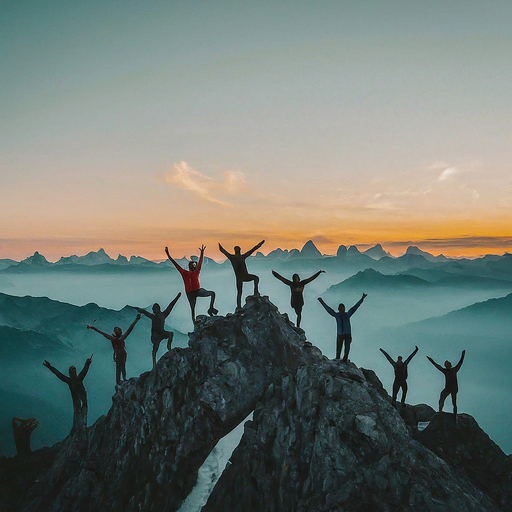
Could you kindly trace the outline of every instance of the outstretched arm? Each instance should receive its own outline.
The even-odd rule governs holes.
[[[321,297],[318,297],[318,300],[320,303],[328,313],[332,316],[336,316],[336,315],[335,311],[326,304]]]
[[[114,337],[102,331],[91,325],[87,324],[87,329],[91,329],[97,332],[106,338],[110,341],[114,341]]]
[[[125,332],[123,336],[121,336],[122,340],[125,340],[130,334],[137,323],[140,319],[141,318],[141,314],[138,314],[135,319]]]
[[[415,346],[415,349],[405,361],[406,366],[412,359],[416,354],[418,351],[419,350],[417,346]]]
[[[363,302],[367,295],[364,292],[360,300],[351,308],[347,311],[349,317],[353,315]]]
[[[144,309],[138,307],[130,306],[134,309],[140,314],[141,314],[151,319],[155,318],[153,314],[148,312]]]
[[[323,270],[321,270],[319,271],[310,277],[306,279],[301,281],[302,286],[303,285],[307,285],[308,284],[317,278],[321,273],[325,273],[325,271]]]
[[[169,252],[168,247],[165,247],[165,251],[168,258],[171,262],[181,274],[182,269],[181,267],[171,256]]]
[[[381,348],[379,350],[381,351],[390,363],[394,367],[396,363],[395,362],[389,355],[388,353]]]
[[[275,277],[282,282],[287,285],[290,286],[292,285],[292,281],[289,280],[285,278],[273,270],[272,269],[272,273],[274,277]]]
[[[249,257],[250,255],[262,246],[265,241],[265,240],[260,241],[258,244],[248,251],[242,255],[245,258]]]
[[[443,367],[436,363],[431,357],[427,356],[427,358],[439,371],[443,371]]]
[[[177,295],[171,302],[168,306],[163,312],[163,314],[166,318],[170,313],[181,296],[181,292],[180,291]]]
[[[219,249],[221,253],[223,253],[228,259],[231,255],[231,254],[223,248],[221,244],[219,242],[218,246],[219,244]]]
[[[56,375],[59,379],[67,384],[69,384],[70,380],[69,377],[68,377],[63,374],[49,363],[46,359],[43,363],[43,366],[47,367],[50,371]]]
[[[465,356],[465,350],[463,350],[462,353],[461,357],[459,361],[455,367],[455,371],[459,371],[459,370],[463,363]]]
[[[206,247],[203,244],[200,249],[200,255],[198,263],[197,270],[200,271],[202,266],[204,256],[204,252]]]
[[[91,357],[87,359],[82,370],[81,371],[78,375],[78,379],[83,380],[85,377],[88,371],[92,361],[92,354]]]

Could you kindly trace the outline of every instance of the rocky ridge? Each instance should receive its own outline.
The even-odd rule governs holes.
[[[391,405],[387,394],[373,371],[360,369],[351,363],[327,360],[265,297],[251,297],[243,309],[227,317],[199,318],[187,349],[175,348],[160,359],[157,374],[148,372],[121,385],[114,396],[112,408],[80,437],[66,439],[60,446],[51,467],[43,472],[28,494],[23,511],[176,511],[196,483],[198,469],[217,442],[254,410],[253,420],[245,424],[245,433],[203,511],[252,511],[482,511],[509,510],[510,476],[509,458],[471,423],[463,437],[453,424],[450,442],[465,446],[457,451],[437,450],[441,433],[433,420],[428,434],[434,441],[430,450],[417,441],[416,421],[433,413],[427,406],[405,408],[403,419]],[[468,458],[475,467],[481,462],[478,456],[493,448],[492,457],[500,464],[487,464],[484,471],[488,480],[499,478],[498,491],[485,485],[482,472],[461,470]]]

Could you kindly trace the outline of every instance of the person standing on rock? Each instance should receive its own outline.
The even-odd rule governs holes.
[[[119,326],[114,327],[112,336],[98,329],[92,325],[87,324],[87,329],[91,329],[100,334],[110,341],[111,341],[114,352],[113,354],[113,358],[116,365],[116,383],[118,386],[121,382],[121,376],[123,381],[126,381],[126,364],[127,356],[125,339],[131,334],[133,329],[142,316],[139,313],[124,334]]]
[[[210,306],[207,313],[211,316],[217,315],[218,310],[214,308],[214,304],[216,295],[214,291],[209,291],[200,287],[199,280],[199,276],[203,262],[204,252],[206,247],[203,244],[200,249],[200,257],[198,262],[192,261],[189,262],[189,270],[183,269],[171,256],[167,247],[165,247],[165,251],[168,258],[181,275],[184,283],[185,289],[191,310],[192,319],[195,324],[195,311],[196,301],[198,297],[210,297]]]
[[[143,309],[135,307],[139,314],[142,314],[151,319],[151,341],[153,345],[152,356],[154,371],[156,368],[156,356],[161,342],[165,339],[167,339],[167,348],[170,352],[174,333],[171,331],[165,331],[165,321],[181,296],[181,292],[179,292],[176,297],[172,300],[164,311],[161,311],[161,306],[157,303],[155,303],[152,308],[153,313],[150,313]]]
[[[24,456],[28,455],[32,452],[31,450],[30,437],[32,433],[39,425],[39,421],[34,418],[24,419],[16,417],[12,417],[12,428],[17,454],[19,456]]]
[[[455,419],[457,415],[457,401],[458,385],[457,374],[463,363],[465,356],[465,350],[463,350],[461,357],[457,365],[453,367],[450,361],[446,360],[443,367],[435,362],[431,357],[427,356],[427,359],[440,371],[445,375],[445,387],[441,392],[439,402],[439,412],[442,412],[446,398],[451,395],[452,399],[453,409]]]
[[[80,434],[84,433],[87,425],[87,412],[88,408],[87,399],[87,394],[84,386],[83,381],[86,376],[92,361],[92,356],[87,359],[81,372],[77,374],[75,366],[69,366],[69,377],[63,374],[53,366],[46,360],[42,364],[46,367],[62,381],[67,384],[70,390],[73,403],[74,414],[73,417],[73,426],[70,434]]]
[[[404,407],[406,398],[407,390],[408,365],[419,349],[416,345],[415,349],[405,361],[402,360],[402,356],[398,356],[397,361],[394,361],[387,352],[380,348],[380,350],[394,368],[395,377],[393,387],[392,404],[396,402],[397,395],[399,390],[402,389],[401,406]]]
[[[282,282],[290,287],[291,293],[291,307],[295,310],[297,317],[297,327],[300,327],[302,310],[304,303],[303,293],[305,286],[318,277],[321,273],[325,273],[324,269],[319,271],[312,276],[306,279],[301,281],[298,274],[293,274],[292,281],[285,278],[273,270],[272,271],[273,276],[280,280]]]
[[[241,309],[241,301],[243,285],[244,282],[249,282],[254,281],[254,294],[255,296],[259,295],[258,285],[259,283],[259,277],[248,272],[245,260],[258,249],[262,246],[265,240],[262,241],[245,253],[242,254],[239,246],[234,246],[234,254],[227,252],[219,242],[219,249],[229,260],[233,268],[236,277],[237,297],[237,309]]]
[[[337,328],[336,359],[340,359],[343,343],[345,343],[343,362],[347,362],[352,339],[351,330],[350,318],[360,306],[368,295],[364,292],[361,298],[353,307],[346,311],[343,303],[339,304],[337,312],[335,311],[325,303],[321,297],[318,297],[318,300],[327,312],[336,319]]]

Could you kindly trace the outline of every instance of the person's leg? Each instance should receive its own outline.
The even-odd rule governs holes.
[[[444,405],[445,400],[450,393],[446,388],[441,391],[439,402],[439,412],[442,412]]]
[[[457,415],[457,391],[452,391],[451,394],[452,401],[453,407],[453,411],[456,418]]]
[[[187,298],[188,298],[191,310],[191,314],[193,323],[195,323],[195,309],[197,297],[197,294],[193,291],[187,293]]]
[[[211,316],[217,315],[218,311],[214,306],[216,295],[214,291],[207,290],[203,288],[200,288],[197,292],[197,296],[200,297],[210,297],[210,306],[208,310],[208,314]]]
[[[401,400],[402,408],[405,404],[405,402],[408,388],[407,383],[406,381],[405,381],[401,383],[402,393],[402,398]]]
[[[121,381],[121,367],[120,362],[116,360],[116,384],[119,385]]]
[[[160,336],[156,336],[152,337],[151,341],[153,345],[152,354],[153,368],[156,372],[157,371],[156,360],[156,356],[161,342],[163,338]]]
[[[341,335],[337,335],[336,342],[336,359],[340,359],[341,355],[342,348],[343,342],[343,336]]]
[[[301,308],[297,311],[296,309],[297,315],[297,327],[300,328],[301,320],[302,317],[301,316],[302,308]]]
[[[400,384],[399,382],[395,380],[393,383],[392,398],[392,403],[394,404],[396,401],[398,392],[400,388]]]
[[[348,360],[349,353],[350,351],[350,347],[352,339],[350,335],[346,335],[348,336],[345,336],[345,346],[343,360],[345,362],[349,361]]]
[[[237,308],[240,309],[241,307],[241,299],[242,295],[243,281],[238,279],[237,280],[236,284],[237,290]]]
[[[167,350],[170,351],[171,351],[171,347],[174,335],[174,332],[166,332],[167,338]]]

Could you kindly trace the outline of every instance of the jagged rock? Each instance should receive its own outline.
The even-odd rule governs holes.
[[[224,511],[297,512],[336,511],[486,511],[497,510],[484,494],[419,443],[411,439],[400,416],[374,385],[365,378],[365,373],[350,363],[323,361],[297,369],[294,373],[284,376],[280,384],[272,384],[256,407],[252,422],[246,422],[244,435],[202,512]]]
[[[436,413],[426,428],[418,434],[418,440],[428,448],[465,476],[477,487],[487,494],[502,510],[512,511],[512,462],[511,457],[506,455],[502,451],[479,426],[472,416],[465,414],[459,414],[455,423],[453,414],[441,413]]]
[[[324,357],[309,348],[304,348],[305,338],[303,331],[297,329],[264,297],[251,297],[241,311],[227,317],[199,317],[187,349],[177,348],[165,354],[158,363],[158,374],[146,373],[121,385],[113,398],[113,407],[89,429],[85,440],[67,439],[63,444],[54,464],[40,484],[33,488],[25,508],[26,512],[47,511],[176,511],[196,482],[198,470],[217,442],[249,414],[270,383],[280,381],[282,376],[298,366],[311,363]]]

